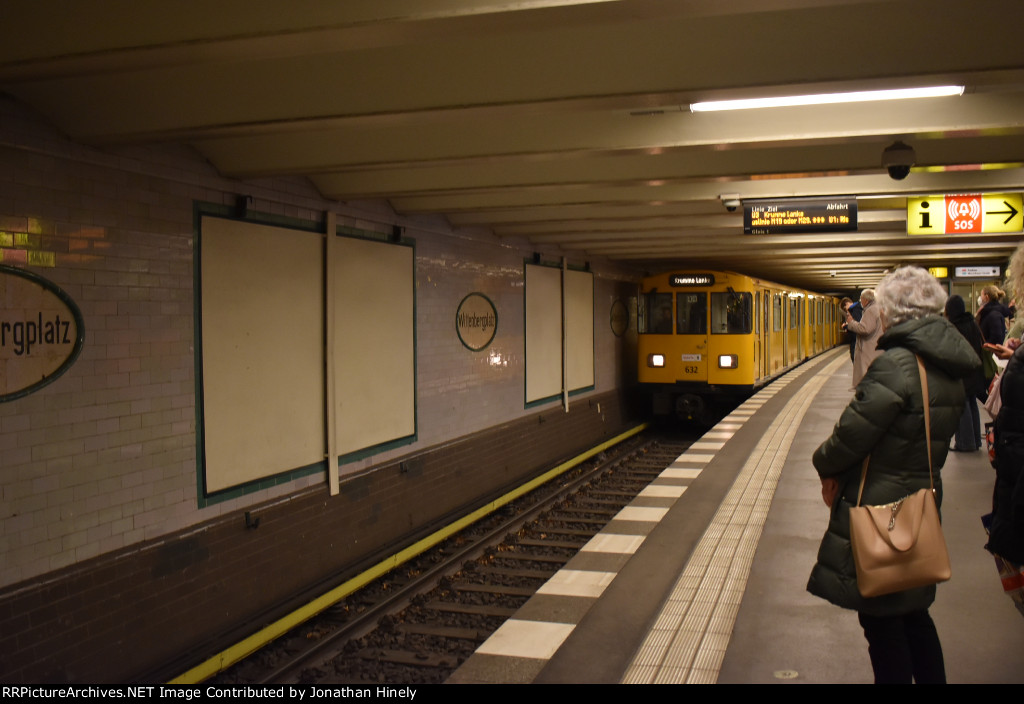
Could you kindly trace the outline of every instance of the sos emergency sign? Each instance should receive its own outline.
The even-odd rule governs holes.
[[[1003,193],[999,194],[964,194],[907,198],[907,233],[913,235],[930,235],[1021,232],[1024,227],[1024,196],[1019,193]]]

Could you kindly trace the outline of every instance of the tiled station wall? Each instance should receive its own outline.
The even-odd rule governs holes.
[[[555,403],[527,409],[523,405],[523,260],[534,252],[526,242],[499,239],[482,232],[453,232],[443,221],[402,219],[380,203],[341,205],[324,201],[302,178],[238,182],[220,177],[195,152],[183,147],[97,149],[72,143],[19,106],[0,97],[0,251],[4,263],[28,268],[64,288],[82,310],[87,335],[82,355],[66,374],[36,393],[0,405],[0,673],[2,681],[117,681],[151,671],[188,647],[252,621],[285,595],[354,565],[383,545],[399,542],[427,520],[466,505],[566,454],[620,431],[632,416],[624,395],[635,345],[635,325],[621,338],[612,335],[607,317],[613,300],[633,304],[635,274],[595,261],[595,390],[572,398],[568,415]],[[388,233],[397,224],[417,243],[417,442],[344,465],[340,496],[330,497],[319,473],[199,509],[197,500],[193,271],[193,208],[196,201],[232,205],[238,195],[252,195],[254,211],[316,222],[332,207],[344,226]],[[474,290],[489,296],[498,311],[498,333],[488,349],[472,353],[458,339],[453,318],[460,300]],[[261,517],[259,529],[245,529],[244,511]]]

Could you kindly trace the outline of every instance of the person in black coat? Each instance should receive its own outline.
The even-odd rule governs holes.
[[[994,488],[992,521],[987,549],[1017,565],[1024,565],[1024,345],[1014,344],[1020,341],[1006,340],[1007,344],[985,342],[984,348],[991,351],[999,358],[1009,360],[1000,380],[1001,408],[995,420],[995,459],[996,479]],[[1012,287],[1018,297],[1024,289],[1024,244],[1020,244],[1011,258],[1008,274],[1012,279]]]
[[[863,309],[859,301],[852,301],[847,298],[842,299],[850,303],[842,308],[842,310],[852,316],[855,321],[860,322],[863,314]],[[847,332],[848,340],[850,351],[851,361],[855,356],[855,350],[857,338],[856,334],[847,330],[845,321],[842,326]]]
[[[972,452],[981,448],[980,415],[976,397],[986,391],[987,385],[983,370],[979,368],[975,373],[963,380],[966,397],[966,406],[954,439],[953,451],[962,452]],[[981,331],[973,316],[966,312],[965,301],[958,295],[953,295],[946,301],[945,312],[946,317],[967,341],[978,356],[979,361],[983,361],[982,347],[984,343]]]
[[[978,301],[980,308],[977,314],[977,321],[985,343],[1000,344],[1004,342],[1006,331],[1006,320],[1009,315],[1009,309],[999,301],[1006,295],[997,286],[985,286],[980,295]]]

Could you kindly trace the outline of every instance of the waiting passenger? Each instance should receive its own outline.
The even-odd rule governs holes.
[[[1010,338],[1005,345],[986,343],[985,348],[994,352],[999,358],[1009,360],[1000,380],[1001,407],[995,421],[995,463],[996,474],[992,521],[987,549],[1018,565],[1024,565],[1024,344]],[[1018,246],[1010,261],[1009,271],[1018,299],[1024,289],[1024,244]]]
[[[987,385],[983,369],[978,370],[963,380],[966,395],[965,408],[957,431],[954,437],[953,451],[962,452],[973,452],[981,448],[980,414],[976,397],[985,391]],[[953,295],[947,301],[945,308],[946,317],[971,346],[982,363],[984,353],[982,349],[983,341],[981,332],[973,316],[966,312],[965,301],[958,295]]]
[[[877,289],[881,323],[885,330],[878,342],[881,352],[858,385],[855,396],[843,412],[830,437],[817,448],[812,461],[821,479],[823,501],[831,508],[830,520],[806,589],[836,605],[857,611],[866,637],[876,683],[945,683],[945,671],[940,641],[927,609],[936,597],[934,585],[868,598],[860,596],[849,536],[849,511],[858,501],[863,461],[869,457],[862,502],[865,506],[892,503],[931,484],[921,384],[915,354],[921,357],[926,368],[931,418],[931,455],[937,504],[941,505],[942,493],[939,471],[946,459],[950,439],[958,425],[965,404],[962,379],[981,365],[970,345],[941,314],[947,294],[929,273],[916,267],[904,267],[884,277]]]
[[[984,343],[998,345],[1006,341],[1006,320],[1010,313],[1009,309],[1001,302],[1006,294],[995,285],[989,285],[984,287],[978,298],[979,309],[977,315],[977,321],[982,333]],[[997,372],[997,366],[990,351],[986,350],[983,357],[985,368],[984,374],[987,381],[991,381]],[[986,398],[988,394],[982,393],[982,401]]]
[[[865,373],[872,362],[880,353],[876,346],[883,330],[879,317],[878,308],[874,304],[876,292],[872,289],[864,289],[861,294],[859,303],[862,311],[859,320],[855,319],[851,311],[847,312],[846,322],[847,330],[855,333],[857,339],[853,361],[852,388],[856,388]]]
[[[984,287],[978,298],[979,309],[977,315],[977,321],[982,333],[985,343],[1002,344],[1005,338],[1006,330],[1006,321],[1010,314],[1009,310],[1000,300],[1005,297],[1004,291],[993,285]]]

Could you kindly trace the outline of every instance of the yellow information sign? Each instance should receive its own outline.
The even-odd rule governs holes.
[[[929,235],[1024,232],[1024,196],[1020,193],[998,193],[994,194],[964,194],[907,198],[907,233],[913,235]]]

